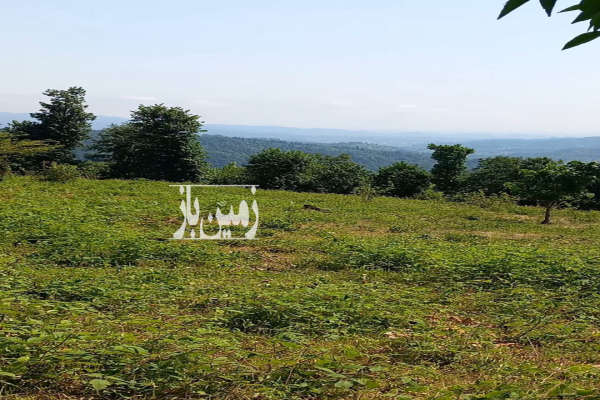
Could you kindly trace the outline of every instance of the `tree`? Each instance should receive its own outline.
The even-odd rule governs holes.
[[[518,180],[523,160],[520,158],[514,157],[498,156],[479,160],[477,168],[466,177],[465,185],[468,191],[475,192],[482,190],[487,195],[496,195],[502,193],[508,193],[509,189],[506,187],[506,183]]]
[[[399,162],[380,169],[374,177],[374,184],[380,193],[390,196],[401,197],[410,197],[421,193],[427,189],[431,183],[431,174],[418,166],[408,164],[404,162]]]
[[[432,157],[436,162],[432,170],[432,181],[438,189],[445,193],[455,193],[460,190],[461,181],[466,171],[466,160],[469,155],[474,153],[473,149],[465,147],[459,144],[453,145],[441,145],[429,144],[428,149],[433,150]]]
[[[85,102],[86,91],[80,87],[71,87],[66,90],[47,89],[43,94],[51,98],[49,102],[40,102],[41,108],[39,112],[29,114],[39,122],[26,121],[22,122],[13,121],[9,128],[12,133],[19,132],[34,140],[53,140],[61,146],[61,153],[58,157],[67,160],[72,159],[72,150],[88,137],[91,130],[91,122],[96,118],[93,114],[86,111],[88,107]]]
[[[600,209],[600,163],[596,162],[582,163],[584,162],[572,162],[573,167],[579,169],[581,172],[589,177],[585,188],[586,196],[582,196],[574,201],[572,205],[579,209],[584,209],[588,210],[593,209],[597,210]]]
[[[354,192],[367,178],[369,174],[367,170],[362,166],[352,161],[350,156],[346,154],[342,154],[338,156],[333,156],[313,155],[306,172],[302,176],[302,183],[300,189],[309,191],[342,194],[349,194]]]
[[[29,157],[40,154],[49,152],[54,150],[58,147],[46,141],[31,140],[12,134],[8,131],[0,132],[0,179],[9,172],[14,169],[23,167]]]
[[[542,168],[537,170],[525,169],[521,171],[521,175],[518,182],[510,183],[509,186],[517,195],[526,200],[534,201],[545,208],[545,216],[542,224],[551,224],[551,213],[552,209],[568,201],[573,200],[585,195],[585,188],[589,185],[591,177],[581,165],[583,163],[577,162],[571,162],[567,164],[560,162],[553,161],[548,163]]]
[[[587,32],[577,36],[565,44],[562,50],[565,50],[591,41],[600,37],[600,0],[580,0],[579,3],[573,5],[560,12],[579,11],[578,16],[574,19],[573,23],[589,21],[589,26]],[[502,18],[531,0],[508,0],[501,12],[498,19]],[[540,0],[541,5],[549,16],[551,16],[558,0]]]
[[[98,152],[94,158],[110,162],[113,173],[117,177],[154,179],[180,182],[185,181],[199,181],[207,169],[204,151],[197,138],[197,133],[201,132],[202,123],[199,116],[190,114],[190,110],[185,110],[179,107],[167,107],[162,104],[148,106],[140,105],[138,109],[132,112],[130,121],[121,125],[115,125],[102,131],[99,141],[92,147]]]
[[[251,156],[248,161],[247,170],[249,177],[253,184],[259,185],[265,189],[301,190],[303,186],[304,176],[310,165],[313,157],[306,153],[299,151],[283,151],[277,148],[269,148]]]

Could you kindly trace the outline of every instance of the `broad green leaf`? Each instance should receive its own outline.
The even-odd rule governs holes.
[[[109,381],[101,379],[93,379],[89,381],[89,384],[98,392],[99,392],[105,389],[112,384]]]
[[[549,16],[551,16],[554,8],[557,2],[557,0],[540,0],[540,2],[542,6],[548,15]]]
[[[594,40],[600,37],[600,32],[587,32],[576,37],[567,43],[563,48],[563,50],[566,50]]]
[[[503,18],[505,16],[523,5],[528,2],[530,1],[528,0],[508,0],[501,12],[498,18],[499,19]]]
[[[353,382],[348,380],[341,380],[335,383],[335,387],[338,388],[349,389],[353,387]]]

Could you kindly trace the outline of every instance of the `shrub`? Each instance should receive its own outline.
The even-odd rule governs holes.
[[[64,183],[75,179],[81,176],[79,169],[75,165],[65,164],[57,164],[56,162],[52,162],[49,168],[43,170],[41,175],[43,180],[55,182],[60,182]]]
[[[251,183],[250,181],[245,167],[238,165],[234,162],[228,164],[222,168],[217,168],[213,169],[209,175],[208,180],[211,184],[223,185],[227,185],[246,184]]]
[[[411,165],[403,162],[400,162],[380,169],[374,178],[375,185],[380,192],[385,195],[397,197],[410,197],[421,193],[429,187],[431,182],[431,177],[430,173],[415,165]]]
[[[251,156],[248,162],[247,169],[251,181],[264,189],[299,190],[301,186],[302,176],[306,171],[311,161],[311,155],[298,151],[284,151],[274,148],[270,148]]]
[[[480,190],[476,192],[462,193],[452,197],[453,201],[461,202],[487,209],[503,209],[513,207],[518,203],[516,198],[506,193],[503,193],[486,196],[483,190]]]
[[[430,188],[415,196],[415,199],[422,200],[443,201],[446,199],[443,193]]]
[[[368,172],[360,165],[352,161],[349,155],[343,154],[335,157],[318,155],[312,155],[312,161],[303,177],[303,185],[302,190],[317,192],[345,194],[352,194],[368,177]]]
[[[79,165],[79,169],[81,177],[88,179],[105,179],[110,177],[110,167],[108,163],[87,161]]]
[[[373,185],[369,182],[367,181],[363,181],[359,187],[355,189],[355,194],[361,197],[362,200],[366,202],[370,201],[378,195],[377,191]]]

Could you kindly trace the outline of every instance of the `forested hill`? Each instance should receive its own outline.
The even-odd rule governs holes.
[[[292,142],[273,139],[243,138],[204,134],[200,136],[200,141],[206,150],[209,162],[214,166],[221,167],[231,162],[235,162],[243,166],[250,156],[268,148],[278,148],[284,150],[297,150],[309,153],[315,153],[333,156],[343,154],[349,154],[353,160],[371,170],[376,170],[381,167],[400,161],[416,164],[428,169],[433,165],[429,153],[405,150],[393,147],[364,143],[312,143]]]

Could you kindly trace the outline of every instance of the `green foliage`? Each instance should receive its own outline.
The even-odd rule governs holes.
[[[482,190],[479,191],[462,193],[456,195],[452,197],[452,200],[465,203],[483,208],[502,210],[510,210],[514,208],[518,201],[518,199],[504,192],[497,194],[488,195]]]
[[[574,19],[573,23],[584,22],[589,21],[588,32],[579,35],[568,42],[563,48],[563,50],[569,49],[591,41],[600,37],[600,0],[580,0],[579,2],[561,11],[562,12],[579,11],[578,16]],[[502,18],[531,0],[508,0],[501,12],[498,18]],[[540,0],[541,5],[549,16],[551,16],[558,0]]]
[[[247,167],[248,174],[252,182],[265,189],[301,190],[303,183],[303,175],[309,167],[312,160],[311,155],[298,151],[284,151],[274,148],[270,148],[265,150],[250,157]]]
[[[374,177],[374,185],[378,188],[379,192],[385,195],[399,197],[412,197],[420,194],[430,186],[431,180],[431,174],[415,165],[410,165],[403,162],[399,162],[380,169]]]
[[[286,141],[276,139],[231,137],[212,134],[200,135],[199,140],[206,150],[209,162],[216,167],[222,167],[234,161],[239,165],[245,165],[251,156],[255,154],[270,148],[277,148],[283,151],[297,151],[334,157],[343,154],[351,155],[352,160],[371,171],[375,171],[379,168],[389,165],[400,160],[429,169],[433,164],[427,153],[402,149],[397,147],[385,146],[368,143],[310,143]]]
[[[554,225],[542,226],[537,223],[538,207],[483,208],[477,204],[376,197],[367,206],[357,196],[258,190],[256,197],[262,209],[258,240],[250,242],[181,242],[167,240],[181,221],[176,194],[164,182],[80,179],[60,184],[16,176],[0,182],[0,386],[3,399],[234,398],[295,399],[396,398],[435,399],[477,398],[486,399],[514,398],[533,399],[598,397],[600,291],[599,263],[600,213],[557,209]],[[220,188],[198,193],[201,210],[214,209],[213,194],[223,200],[247,195],[246,189]],[[302,204],[314,204],[331,213],[304,210]]]
[[[474,150],[458,144],[454,145],[440,145],[430,144],[427,148],[433,151],[432,158],[437,162],[431,170],[432,176],[432,181],[436,186],[437,189],[445,193],[454,193],[460,190],[466,169],[466,160],[469,155],[474,153]]]
[[[565,202],[576,199],[585,195],[585,189],[590,184],[591,177],[584,168],[582,168],[583,163],[575,162],[564,164],[561,162],[549,162],[543,167],[535,170],[529,169],[522,169],[519,181],[515,183],[509,184],[511,190],[525,200],[534,201],[546,208],[546,212],[543,224],[549,224],[551,221],[551,210]]]
[[[197,182],[207,173],[207,166],[204,152],[195,135],[201,131],[202,124],[199,120],[199,116],[190,114],[189,110],[184,110],[179,107],[167,107],[162,104],[150,106],[140,105],[138,109],[132,112],[130,122],[117,126],[113,126],[103,131],[99,140],[93,148],[98,152],[96,158],[111,163],[112,172],[114,177],[137,178],[144,178],[156,180],[185,181]]]
[[[368,202],[374,199],[378,194],[376,189],[369,180],[364,180],[355,190],[355,192],[363,201]]]
[[[310,163],[307,169],[302,176],[303,183],[301,185],[303,190],[315,192],[346,194],[352,194],[368,177],[368,172],[361,166],[352,161],[349,155],[343,154],[335,157],[318,155],[313,155]]]
[[[47,141],[33,140],[28,139],[22,135],[20,136],[14,133],[0,131],[0,179],[12,170],[20,170],[27,169],[33,164],[35,164],[35,156],[47,153],[59,148]]]
[[[77,166],[68,164],[57,164],[56,162],[52,162],[49,167],[43,170],[41,174],[42,179],[53,182],[58,182],[65,183],[73,180],[77,178],[81,177],[81,173]]]
[[[422,200],[443,201],[445,200],[444,194],[431,188],[429,188],[415,196],[415,199]]]
[[[88,179],[105,179],[110,177],[111,171],[110,165],[105,162],[86,161],[81,163],[77,166],[82,177]]]
[[[41,108],[38,113],[32,113],[31,117],[39,122],[14,122],[10,127],[11,131],[22,132],[32,139],[43,140],[51,140],[61,145],[61,151],[55,154],[54,158],[60,160],[71,160],[71,151],[82,143],[88,136],[91,130],[91,122],[96,118],[93,114],[86,111],[85,97],[86,91],[80,87],[71,87],[66,90],[47,89],[43,94],[51,98],[49,102],[40,102]]]
[[[245,167],[238,165],[234,162],[228,164],[221,168],[214,168],[209,175],[208,180],[211,184],[229,185],[244,184],[251,184],[250,180]]]
[[[480,159],[477,167],[467,176],[465,183],[466,190],[475,192],[481,190],[487,195],[497,195],[502,193],[506,193],[510,190],[506,187],[506,183],[514,182],[519,179],[523,161],[522,159],[514,157],[497,156],[492,158]]]
[[[250,181],[266,189],[277,189],[348,194],[353,193],[368,176],[368,172],[361,166],[353,162],[348,155],[341,155],[335,157],[304,153],[299,151],[283,151],[272,147],[250,157],[248,164],[246,168]]]

